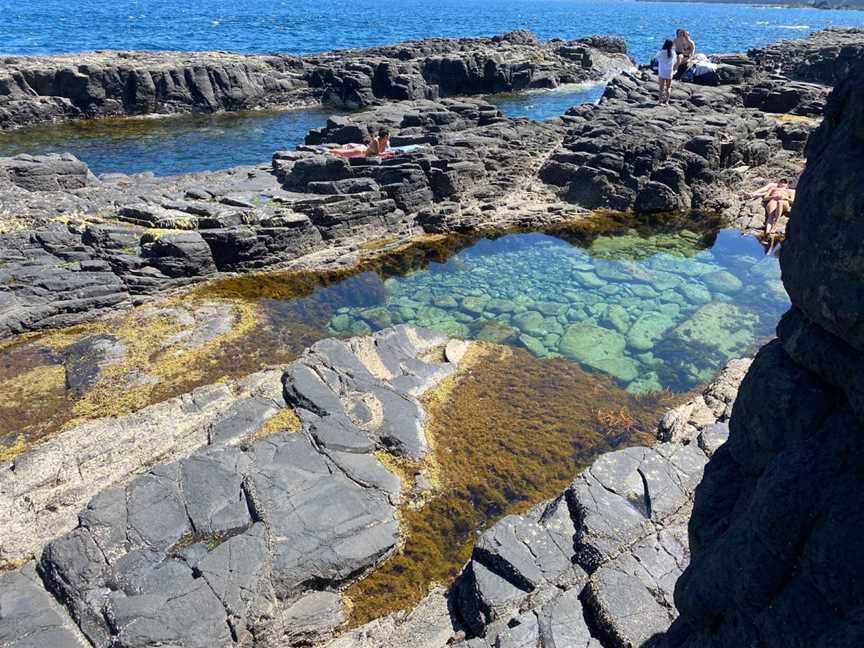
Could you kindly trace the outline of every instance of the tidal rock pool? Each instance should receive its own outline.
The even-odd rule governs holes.
[[[771,334],[789,302],[781,283],[777,257],[765,256],[758,242],[734,230],[702,231],[687,229],[663,232],[644,228],[613,236],[598,236],[589,242],[567,239],[572,233],[516,233],[478,241],[443,263],[431,263],[425,270],[401,276],[389,276],[351,294],[355,303],[337,307],[328,325],[335,334],[356,334],[400,323],[418,324],[454,336],[522,346],[539,358],[563,358],[580,363],[585,369],[608,374],[631,393],[642,394],[664,390],[685,391],[709,380],[729,359],[739,356]]]
[[[602,97],[606,83],[597,84],[575,84],[563,85],[558,88],[546,90],[539,90],[522,93],[507,93],[487,96],[484,98],[510,117],[525,117],[539,121],[565,114],[569,108],[587,103],[595,103]]]
[[[280,111],[255,111],[206,115],[182,115],[166,117],[116,118],[77,121],[55,126],[38,126],[0,134],[0,156],[69,152],[85,162],[95,174],[116,173],[131,174],[149,172],[159,175],[218,170],[241,165],[249,165],[267,162],[275,150],[290,149],[302,143],[309,129],[322,126],[331,113],[319,108]]]
[[[19,337],[0,346],[0,460],[9,459],[62,430],[99,416],[120,416],[213,382],[234,379],[293,360],[304,348],[325,337],[348,337],[402,323],[424,326],[449,335],[519,347],[539,361],[562,361],[607,379],[637,396],[667,391],[684,392],[711,379],[728,359],[741,356],[771,334],[788,304],[776,257],[764,255],[758,242],[705,221],[668,218],[639,223],[620,215],[606,215],[548,233],[512,233],[431,238],[391,252],[368,251],[367,260],[351,270],[252,274],[219,280],[156,305],[85,325]]]
[[[428,238],[402,248],[370,251],[365,260],[352,270],[252,274],[222,279],[103,321],[11,339],[0,346],[0,462],[13,460],[58,434],[86,434],[90,420],[139,412],[145,407],[217,383],[236,390],[251,373],[284,366],[314,342],[329,336],[353,336],[402,322],[422,325],[453,335],[482,341],[456,376],[423,396],[430,453],[421,460],[407,460],[382,451],[375,455],[402,480],[405,498],[399,507],[403,541],[395,555],[344,591],[351,626],[417,603],[433,584],[451,584],[469,555],[475,534],[505,515],[522,512],[559,491],[600,452],[651,441],[661,413],[689,398],[683,392],[712,378],[727,359],[742,355],[770,333],[787,305],[776,257],[764,255],[757,241],[717,227],[710,219],[665,217],[639,223],[623,215],[605,214],[578,224],[545,232],[512,232]]]

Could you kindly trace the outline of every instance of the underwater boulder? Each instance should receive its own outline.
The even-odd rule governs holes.
[[[640,351],[647,351],[653,348],[666,332],[676,324],[675,319],[669,312],[649,311],[642,314],[631,327],[627,335],[627,344],[630,348]]]
[[[724,301],[707,304],[699,308],[685,321],[674,329],[672,336],[682,344],[694,346],[718,352],[726,358],[742,353],[754,339],[758,322],[758,318],[756,314],[742,307],[729,302]]]
[[[579,362],[594,369],[608,373],[620,381],[628,383],[635,379],[639,372],[637,363],[630,358],[625,356],[626,340],[621,334],[610,330],[589,324],[577,324],[568,328],[559,343],[559,352],[566,357]]]
[[[736,292],[743,287],[743,282],[730,272],[722,270],[703,275],[702,279],[709,289],[719,292],[730,293]]]

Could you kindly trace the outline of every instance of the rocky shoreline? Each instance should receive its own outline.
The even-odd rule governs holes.
[[[26,637],[30,645],[144,647],[158,640],[185,646],[241,645],[284,646],[321,643],[344,622],[346,611],[338,590],[385,558],[400,542],[396,508],[416,485],[402,483],[372,450],[383,445],[392,456],[422,459],[428,451],[418,397],[455,371],[471,347],[464,343],[412,328],[395,327],[369,337],[318,342],[298,361],[279,371],[264,371],[233,385],[202,389],[182,399],[160,403],[124,419],[96,420],[22,456],[2,471],[0,508],[15,525],[4,527],[0,541],[5,562],[36,554],[38,561],[0,575],[8,607],[0,607],[0,636]],[[334,641],[362,647],[370,634],[382,647],[422,624],[421,646],[442,646],[452,637],[484,635],[488,640],[467,640],[466,646],[493,646],[497,635],[539,632],[533,610],[555,617],[555,624],[569,623],[582,590],[594,592],[593,613],[606,614],[610,632],[627,637],[647,622],[620,608],[635,591],[642,601],[657,584],[634,572],[632,552],[654,545],[677,550],[676,571],[663,578],[662,598],[646,614],[659,632],[669,624],[673,578],[686,564],[686,520],[692,495],[707,457],[723,442],[736,390],[749,362],[736,360],[697,398],[666,415],[658,433],[665,442],[653,450],[639,446],[602,456],[560,497],[521,516],[505,518],[482,535],[450,601],[434,592],[406,622],[404,614],[371,623]],[[606,573],[629,574],[626,592],[607,590]],[[181,415],[185,425],[170,439],[160,432],[168,418]],[[601,632],[577,627],[542,632]],[[639,474],[649,479],[643,492]]]
[[[225,52],[121,52],[103,51],[51,57],[6,56],[0,68],[0,131],[33,124],[83,118],[298,107],[321,104],[336,108],[358,109],[385,102],[516,91],[596,80],[630,65],[623,40],[607,37],[589,37],[573,41],[541,42],[524,29],[491,38],[431,39],[362,50],[347,50],[307,56],[229,54]]]
[[[612,79],[600,103],[544,123],[508,118],[482,100],[411,97],[329,122],[296,151],[276,153],[271,165],[167,178],[93,175],[75,158],[22,156],[0,160],[0,199],[12,214],[0,241],[0,338],[78,322],[223,274],[283,266],[346,267],[365,254],[371,241],[396,246],[419,234],[556,223],[604,208],[646,214],[710,209],[746,231],[760,228],[758,208],[739,193],[796,170],[808,156],[780,264],[792,307],[754,360],[733,361],[702,394],[668,413],[657,428],[658,445],[623,448],[598,457],[556,498],[501,520],[481,533],[458,580],[433,590],[417,607],[344,632],[350,606],[341,593],[400,549],[400,510],[407,499],[435,489],[423,397],[456,381],[472,366],[477,345],[404,325],[350,340],[323,339],[290,364],[208,386],[119,418],[108,417],[77,426],[0,465],[0,552],[0,643],[16,648],[146,648],[154,645],[365,648],[412,644],[420,648],[548,648],[858,646],[863,642],[860,552],[864,342],[861,287],[864,79],[855,30],[828,30],[809,39],[723,59],[711,86],[677,85],[674,109],[655,105],[650,74],[632,69]],[[388,161],[346,161],[325,152],[370,125],[390,126],[396,143],[421,145],[421,150]],[[71,387],[83,388],[113,358],[118,340],[105,336],[63,368]],[[537,47],[521,36],[507,48]]]
[[[764,51],[722,58],[712,86],[676,84],[675,107],[657,107],[650,73],[625,70],[611,81],[599,105],[577,107],[561,118],[539,122],[508,118],[483,100],[463,99],[397,101],[347,117],[329,119],[325,128],[313,130],[299,150],[275,153],[271,165],[168,177],[108,175],[96,179],[84,164],[68,156],[0,158],[0,306],[0,338],[23,332],[77,323],[220,274],[268,268],[347,266],[355,264],[365,245],[400,244],[419,234],[514,226],[533,227],[580,218],[597,208],[650,213],[689,209],[714,211],[745,231],[759,231],[765,223],[760,203],[743,199],[742,194],[778,177],[794,177],[801,171],[803,146],[816,124],[828,90],[829,70],[864,38],[861,30],[829,30],[804,41],[808,49],[791,40]],[[396,145],[419,145],[419,150],[387,160],[341,159],[326,153],[327,147],[360,138],[369,126],[388,125]],[[775,74],[779,51],[791,70],[806,56],[808,83]],[[606,67],[589,64],[586,74],[606,74]],[[590,41],[612,49],[604,39]],[[842,46],[826,47],[835,37]]]

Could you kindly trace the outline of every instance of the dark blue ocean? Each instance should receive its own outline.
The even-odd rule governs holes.
[[[637,61],[646,62],[679,25],[691,29],[700,51],[711,53],[741,51],[784,38],[799,38],[830,25],[864,25],[864,11],[829,11],[731,4],[638,2],[627,0],[59,0],[0,0],[0,54],[48,54],[100,49],[205,50],[301,53],[375,45],[436,36],[470,36],[489,35],[526,27],[542,38],[574,38],[592,33],[623,36]],[[274,150],[298,145],[309,128],[323,124],[325,116],[319,111],[301,113],[265,114],[150,120],[124,126],[105,124],[0,134],[0,156],[23,152],[70,151],[88,162],[96,173],[152,171],[160,175],[268,161]],[[570,106],[598,99],[602,87],[495,98],[496,103],[510,115],[542,119],[561,114]]]
[[[635,58],[643,60],[655,52],[664,38],[681,25],[692,30],[699,48],[708,53],[739,51],[783,38],[799,36],[831,25],[864,25],[864,12],[819,10],[702,3],[646,3],[624,0],[105,0],[0,0],[0,53],[35,54],[101,49],[212,50],[306,53],[341,48],[361,47],[436,36],[468,36],[489,35],[524,27],[543,38],[573,38],[590,34],[610,34],[625,37]]]

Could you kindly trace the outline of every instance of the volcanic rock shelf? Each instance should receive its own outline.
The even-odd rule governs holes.
[[[0,68],[0,130],[38,123],[72,118],[242,110],[267,107],[307,106],[320,103],[341,108],[361,108],[384,101],[420,99],[555,87],[561,84],[598,80],[612,72],[631,65],[623,40],[609,37],[590,37],[574,41],[540,42],[527,31],[517,31],[490,38],[425,40],[363,50],[339,51],[305,57],[241,55],[218,52],[97,52],[49,57],[5,57]]]

